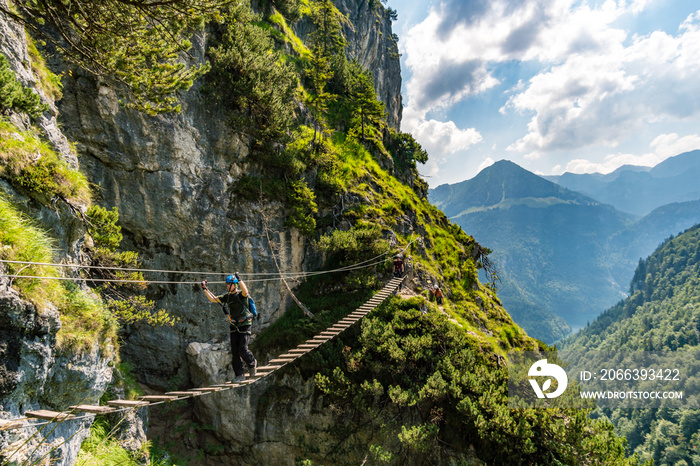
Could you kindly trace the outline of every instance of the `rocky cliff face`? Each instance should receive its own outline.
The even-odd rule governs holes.
[[[88,351],[78,354],[56,348],[56,334],[62,326],[55,307],[39,310],[31,303],[21,298],[17,291],[11,288],[11,279],[1,277],[0,282],[0,419],[20,419],[26,411],[41,409],[61,411],[71,405],[82,403],[96,403],[112,379],[111,356],[102,354],[97,346]],[[92,417],[68,422],[57,426],[45,439],[37,435],[37,426],[0,432],[0,460],[5,455],[13,455],[3,458],[22,464],[44,457],[45,462],[54,464],[73,464],[83,441],[89,433]],[[51,109],[36,122],[44,138],[49,141],[55,151],[74,168],[78,166],[77,158],[57,124],[55,104],[36,87],[36,79],[31,69],[24,29],[0,17],[0,49],[7,58],[17,78],[23,85],[34,87]],[[60,202],[49,208],[16,191],[7,183],[0,181],[0,189],[30,217],[36,220],[44,229],[51,231],[57,245],[57,260],[74,263],[79,257],[85,230],[68,207]],[[12,114],[12,122],[20,128],[28,128],[29,121]],[[0,263],[0,271],[5,272],[4,266]],[[86,206],[73,206],[81,210]]]
[[[378,0],[334,0],[336,7],[349,21],[343,24],[343,35],[347,41],[346,54],[350,60],[356,59],[364,68],[371,70],[374,76],[375,88],[378,99],[384,103],[386,108],[386,120],[389,126],[398,131],[400,127],[403,106],[401,92],[402,83],[398,45],[394,39],[391,20],[387,11]],[[309,20],[298,22],[295,26],[295,32],[304,39],[311,31],[313,26]]]
[[[243,202],[231,193],[242,174],[249,171],[246,146],[227,128],[222,110],[209,107],[196,86],[183,96],[183,112],[175,116],[148,117],[121,107],[114,91],[74,71],[75,78],[66,79],[61,109],[65,130],[77,144],[81,166],[92,182],[100,186],[101,205],[118,207],[125,247],[139,252],[146,269],[249,274],[276,270],[262,226],[262,211],[271,218],[271,227],[281,231],[284,217],[280,206]],[[185,349],[190,342],[227,338],[228,327],[217,305],[209,304],[198,285],[188,284],[150,285],[146,293],[162,308],[182,319],[176,327],[157,328],[137,324],[128,329],[128,337],[123,349],[125,356],[137,362],[140,379],[152,386],[167,387],[173,378],[184,382],[188,378]],[[275,320],[288,306],[288,297],[279,281],[259,281],[245,278],[262,312],[262,327]],[[279,253],[283,270],[300,270],[316,264],[315,259],[309,258],[305,239],[293,232],[272,235],[283,244]],[[177,273],[148,273],[147,278],[154,281],[198,282],[206,276]],[[222,284],[210,286],[219,294],[225,291]],[[203,37],[197,51],[203,60]],[[210,275],[210,281],[223,280],[222,276]]]
[[[64,74],[63,98],[57,107],[47,100],[52,109],[40,122],[44,135],[71,165],[80,168],[97,187],[98,204],[119,209],[125,249],[138,251],[145,268],[163,270],[256,273],[276,270],[260,218],[269,217],[281,269],[294,271],[318,268],[321,259],[302,236],[281,226],[285,216],[282,205],[245,202],[231,194],[239,178],[252,169],[247,159],[248,147],[227,127],[223,109],[212,107],[201,95],[198,83],[182,96],[182,111],[179,115],[150,117],[122,107],[114,90],[77,69],[55,61],[51,67]],[[34,408],[62,410],[71,404],[96,403],[111,379],[110,360],[95,349],[87,354],[59,354],[54,347],[60,324],[57,312],[40,313],[2,282],[0,286],[1,327],[0,418],[15,418]],[[181,320],[175,327],[153,328],[140,323],[127,328],[122,356],[136,362],[138,379],[153,387],[163,388],[219,379],[213,366],[194,362],[191,347],[203,341],[225,346],[229,331],[218,306],[208,303],[197,284],[204,277],[177,272],[146,273],[148,280],[189,283],[152,284],[146,296]],[[205,401],[195,406],[199,416],[221,425],[220,438],[241,443],[241,448],[258,450],[259,458],[287,458],[298,446],[287,447],[305,426],[289,432],[289,415],[274,421],[277,408],[284,405],[294,420],[294,410],[301,409],[323,427],[325,415],[317,410],[313,396],[313,379],[292,378],[279,389],[266,385],[252,395],[239,394],[230,399]],[[338,7],[354,23],[344,31],[349,43],[348,54],[373,71],[378,95],[387,107],[389,125],[398,129],[401,117],[400,70],[396,44],[392,41],[390,21],[382,7],[374,11],[365,1],[338,1]],[[58,237],[63,260],[72,261],[79,256],[85,230],[65,212],[54,212],[13,193],[31,217],[40,218]],[[247,281],[263,317],[255,332],[275,321],[288,308],[291,300],[280,281],[256,279],[251,275]],[[20,80],[26,85],[35,81],[28,64],[24,30],[0,20],[0,48],[9,58]],[[72,436],[80,427],[85,430],[47,456],[72,465],[91,421],[91,417],[59,427],[39,450],[43,454]],[[251,435],[232,411],[221,407],[244,402],[247,410],[243,415],[252,422],[266,409],[269,415]],[[18,445],[36,431],[28,430],[1,433],[0,450]],[[196,37],[192,60],[204,61],[207,35]],[[28,455],[35,444],[30,441],[13,459]],[[308,400],[291,409],[290,400]],[[75,143],[77,154],[71,150],[67,140]],[[228,363],[228,349],[219,354]],[[213,290],[223,292],[223,285],[212,285]],[[60,110],[61,130],[55,122]]]
[[[400,127],[402,112],[401,81],[401,73],[398,46],[393,37],[391,21],[385,8],[380,5],[378,0],[335,0],[337,7],[351,22],[344,27],[344,35],[348,42],[348,57],[357,59],[362,66],[372,71],[374,75],[376,89],[378,98],[385,104],[387,112],[387,124],[398,131]]]
[[[197,84],[182,96],[182,111],[179,115],[150,117],[122,107],[114,90],[75,69],[64,75],[64,97],[60,103],[61,119],[70,140],[76,143],[81,165],[91,181],[100,187],[101,204],[109,208],[118,206],[125,247],[139,252],[146,268],[165,270],[255,273],[275,271],[275,267],[262,226],[262,211],[271,219],[271,227],[280,233],[272,238],[281,244],[279,253],[282,270],[305,270],[319,265],[320,258],[313,255],[305,239],[295,232],[284,232],[282,225],[284,214],[281,206],[245,202],[231,194],[241,176],[251,170],[247,147],[227,125],[223,109],[214,107],[203,97]],[[138,325],[132,327],[123,349],[126,356],[138,361],[140,379],[152,386],[167,387],[175,380],[182,382],[189,378],[184,349],[193,341],[226,340],[228,331],[219,309],[207,301],[197,285],[150,285],[147,294],[162,308],[182,319],[175,328],[154,328]],[[378,93],[387,105],[390,124],[398,128],[400,120],[400,71],[396,45],[391,38],[391,24],[383,7],[372,11],[366,2],[341,2],[337,5],[354,23],[346,29],[350,54],[374,71]],[[290,304],[290,299],[280,281],[258,281],[247,279],[247,283],[262,311],[262,323],[256,332],[278,318]],[[148,274],[148,279],[162,281],[200,281],[202,276],[182,274]],[[204,62],[207,36],[203,34],[194,40],[193,60]]]

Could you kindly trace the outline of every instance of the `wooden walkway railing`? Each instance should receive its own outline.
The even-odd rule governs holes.
[[[380,304],[397,289],[403,278],[393,278],[376,294],[368,301],[344,318],[312,338],[283,354],[269,361],[267,365],[257,368],[255,377],[251,377],[239,383],[230,382],[211,386],[196,388],[184,391],[176,391],[168,392],[163,395],[153,395],[143,396],[136,400],[111,400],[107,402],[107,406],[82,405],[70,406],[68,410],[61,412],[42,410],[24,412],[26,419],[0,420],[0,430],[8,430],[26,426],[22,421],[32,419],[37,419],[54,422],[75,419],[77,413],[104,414],[125,409],[146,407],[150,405],[196,397],[210,393],[233,389],[242,386],[252,384],[319,347],[356,323]]]

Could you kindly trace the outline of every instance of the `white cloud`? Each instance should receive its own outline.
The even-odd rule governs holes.
[[[569,161],[566,166],[565,171],[578,174],[585,173],[600,173],[604,174],[612,172],[623,165],[654,166],[667,159],[685,152],[700,149],[700,136],[695,134],[682,137],[675,133],[661,135],[655,138],[650,145],[653,152],[646,153],[642,155],[631,154],[627,153],[620,153],[607,155],[602,162],[595,162],[584,159],[576,159]]]
[[[430,119],[419,121],[410,131],[414,137],[431,156],[441,157],[447,154],[451,154],[469,149],[472,145],[481,141],[482,137],[480,133],[473,128],[465,129],[459,129],[454,122],[450,121],[446,122],[442,122]]]
[[[528,125],[528,133],[507,149],[512,151],[525,152],[575,149],[595,145],[614,147],[631,137],[643,127],[654,122],[685,119],[700,115],[700,100],[689,97],[700,95],[700,81],[696,78],[700,70],[700,14],[695,13],[685,21],[676,37],[657,31],[645,37],[633,37],[630,45],[625,45],[624,36],[616,37],[612,32],[607,40],[600,43],[606,45],[595,52],[583,50],[566,58],[562,63],[538,74],[530,80],[525,90],[512,96],[505,107],[524,113],[535,113]]]
[[[443,0],[431,9],[425,20],[408,31],[401,39],[400,46],[411,75],[406,85],[404,125],[431,154],[450,154],[454,147],[467,148],[482,139],[477,129],[458,130],[456,125],[429,120],[429,114],[448,110],[461,101],[494,89],[504,81],[509,87],[502,95],[509,100],[499,111],[506,116],[515,112],[529,119],[526,132],[506,149],[523,155],[526,160],[536,160],[551,152],[572,152],[585,147],[624,148],[602,161],[572,160],[566,170],[608,172],[625,163],[654,164],[668,156],[696,148],[694,136],[673,139],[670,134],[657,139],[648,154],[638,155],[622,153],[631,149],[624,145],[652,133],[648,125],[678,121],[687,122],[700,116],[700,65],[700,11],[690,15],[674,34],[658,31],[643,35],[634,35],[618,26],[643,10],[653,0],[607,0],[600,2],[581,2],[577,0],[497,0],[483,1]],[[525,62],[543,69],[533,77],[514,83],[495,73],[499,66],[512,62]]]
[[[664,134],[657,137],[652,141],[650,145],[658,155],[665,159],[689,151],[700,149],[700,136],[695,134],[682,137],[675,133]]]
[[[494,164],[495,162],[493,158],[489,157],[488,157],[479,165],[478,170],[479,172],[484,169]]]

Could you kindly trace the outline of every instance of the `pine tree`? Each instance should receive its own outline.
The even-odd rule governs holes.
[[[128,105],[150,114],[178,111],[177,92],[188,89],[196,79],[209,69],[208,64],[186,65],[184,55],[191,47],[190,38],[194,31],[201,30],[207,21],[219,19],[219,9],[231,0],[72,0],[14,0],[12,9],[4,2],[0,3],[0,12],[22,24],[36,36],[52,44],[77,65],[107,81],[119,83]]]
[[[372,77],[370,72],[365,72],[355,75],[352,83],[351,97],[352,105],[354,109],[353,122],[353,126],[350,131],[351,134],[359,136],[359,139],[364,143],[368,138],[373,140],[378,139],[378,133],[381,127],[385,112],[384,104],[377,99]]]

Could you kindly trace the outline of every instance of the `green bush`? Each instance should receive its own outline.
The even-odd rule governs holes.
[[[324,460],[341,460],[338,452],[363,457],[368,449],[383,458],[391,458],[393,463],[443,463],[455,453],[467,455],[472,448],[477,457],[488,464],[636,464],[636,459],[626,459],[623,440],[614,436],[611,423],[589,420],[587,410],[575,409],[517,409],[508,407],[507,369],[497,364],[488,351],[484,351],[478,341],[448,321],[446,316],[438,312],[421,313],[419,298],[408,301],[395,298],[362,321],[361,332],[356,341],[347,339],[334,350],[342,357],[342,364],[327,367],[315,376],[317,385],[333,408],[332,436],[339,442]]]
[[[288,183],[287,200],[292,212],[286,221],[285,226],[289,228],[296,228],[309,237],[314,233],[316,226],[316,222],[314,217],[317,212],[317,205],[315,201],[315,194],[304,181],[299,180]]]
[[[37,118],[43,112],[48,110],[48,105],[41,103],[41,97],[35,92],[29,88],[23,87],[17,80],[14,73],[9,66],[7,58],[2,54],[0,54],[0,110],[11,110],[26,114],[33,118]]]
[[[26,189],[34,197],[46,203],[46,198],[60,197],[70,202],[84,203],[90,201],[90,194],[89,185],[85,176],[77,170],[73,169],[52,150],[47,143],[43,141],[31,131],[21,131],[7,121],[0,120],[0,175],[16,187]]]

